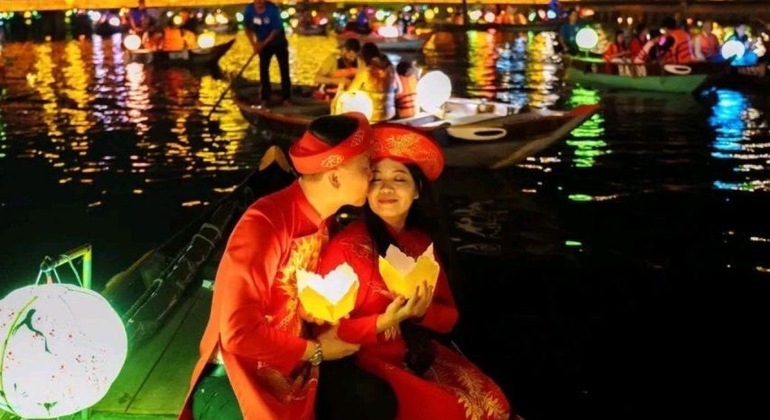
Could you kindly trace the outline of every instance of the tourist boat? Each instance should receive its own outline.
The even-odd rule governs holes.
[[[328,31],[328,24],[322,25],[300,25],[294,29],[294,32],[299,35],[306,36],[313,36],[326,35]]]
[[[274,148],[268,150],[258,168],[241,185],[207,210],[204,215],[161,245],[145,254],[124,271],[110,279],[102,293],[121,317],[126,328],[129,346],[128,357],[120,374],[105,397],[89,410],[92,418],[174,418],[180,411],[189,386],[190,376],[199,355],[198,345],[209,316],[214,277],[224,247],[232,229],[244,210],[258,198],[288,185],[295,178],[289,173],[284,156]]]
[[[709,79],[715,79],[727,73],[727,64],[694,63],[688,64],[671,64],[649,63],[645,64],[629,63],[609,63],[597,58],[587,57],[567,56],[567,77],[569,81],[591,86],[631,90],[677,93],[693,93]]]
[[[734,65],[730,66],[728,73],[718,79],[714,84],[734,85],[770,85],[770,65],[765,62],[752,65],[742,65],[738,66]]]
[[[347,32],[337,35],[338,43],[341,47],[348,38],[357,38],[362,44],[367,43],[374,43],[379,47],[380,51],[387,52],[414,52],[421,51],[430,35],[403,35],[392,37],[385,37],[374,34],[366,35],[360,35],[350,32]]]
[[[446,22],[434,22],[427,25],[429,28],[437,32],[463,32],[471,30],[474,31],[487,31],[491,29],[502,32],[534,32],[557,31],[559,26],[559,22],[543,22],[520,24],[488,23],[480,23],[458,24]]]
[[[129,58],[132,61],[148,64],[175,66],[203,66],[216,64],[221,57],[231,48],[236,40],[232,39],[228,41],[209,48],[199,48],[177,51],[155,51],[143,49],[128,50]]]
[[[487,167],[496,169],[514,164],[562,139],[600,109],[598,105],[581,106],[569,111],[557,111],[542,109],[524,109],[508,104],[472,99],[452,97],[445,103],[441,115],[437,115],[421,112],[414,117],[391,121],[428,131],[437,139],[444,149],[447,165],[457,167]],[[325,101],[308,97],[310,87],[297,87],[290,106],[256,106],[247,99],[259,96],[252,88],[241,88],[236,94],[235,101],[244,117],[258,130],[284,146],[302,135],[311,120],[329,113],[329,104]]]

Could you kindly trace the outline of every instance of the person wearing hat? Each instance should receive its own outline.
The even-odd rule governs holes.
[[[309,338],[297,294],[295,273],[297,269],[315,270],[321,248],[328,238],[327,219],[345,205],[360,206],[364,204],[371,174],[369,160],[373,134],[365,117],[359,113],[320,117],[311,122],[306,133],[288,149],[291,160],[300,177],[286,188],[258,199],[244,213],[230,235],[216,275],[210,317],[200,344],[201,356],[192,373],[191,389],[179,419],[312,419],[319,367],[322,361],[338,359],[353,354],[360,346],[337,339],[337,325],[314,338]]]
[[[316,74],[315,81],[319,86],[317,98],[329,101],[336,95],[338,88],[344,89],[356,76],[358,69],[366,67],[358,54],[361,48],[360,42],[354,38],[348,38],[340,48],[340,51],[333,53],[324,60]]]
[[[426,212],[426,208],[436,208],[437,196],[432,184],[441,174],[444,163],[443,153],[435,141],[423,132],[403,125],[386,123],[373,126],[374,142],[372,150],[373,177],[362,216],[332,238],[322,252],[319,272],[324,275],[345,261],[357,272],[360,284],[355,306],[348,319],[341,320],[337,332],[340,339],[362,345],[355,357],[360,367],[386,380],[397,396],[397,418],[406,419],[431,418],[452,419],[511,419],[510,405],[499,387],[478,368],[458,353],[430,339],[431,334],[448,334],[457,322],[458,316],[443,262],[449,257],[435,249],[443,249],[434,223],[436,211]],[[412,258],[418,258],[431,244],[435,245],[434,255],[441,268],[435,290],[425,283],[417,286],[413,296],[408,299],[390,294],[379,271],[378,261],[390,245],[395,245]]]

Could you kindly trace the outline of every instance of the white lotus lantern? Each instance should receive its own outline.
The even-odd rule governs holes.
[[[300,269],[296,271],[298,295],[299,300],[306,312],[316,318],[329,322],[334,323],[351,312],[354,307],[359,286],[358,276],[349,264],[343,263],[324,276]]]
[[[127,36],[124,40],[123,44],[126,49],[130,51],[134,51],[140,48],[142,44],[141,38],[137,34],[132,34]]]
[[[72,414],[92,406],[103,398],[118,375],[126,358],[127,340],[125,329],[119,316],[102,296],[86,288],[67,284],[47,284],[22,287],[12,292],[0,301],[0,360],[2,367],[0,374],[0,408],[23,418],[52,418]]]
[[[434,257],[433,244],[430,244],[424,252],[416,259],[407,255],[396,246],[390,245],[386,251],[385,257],[379,257],[379,270],[384,282],[388,288],[393,294],[411,298],[415,291],[417,286],[426,282],[429,287],[435,288],[440,270],[440,268]]]
[[[366,92],[357,90],[346,91],[340,95],[336,102],[336,109],[334,114],[340,114],[348,112],[359,112],[365,115],[368,120],[372,117],[374,108],[371,98]]]
[[[214,34],[208,32],[204,32],[198,36],[197,40],[197,44],[199,48],[203,49],[212,48],[215,44],[215,38]]]
[[[420,78],[417,84],[416,102],[420,108],[428,112],[433,113],[438,113],[444,104],[451,96],[452,88],[451,81],[447,75],[440,71],[430,71]]]

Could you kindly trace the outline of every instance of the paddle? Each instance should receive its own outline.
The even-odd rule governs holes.
[[[235,82],[235,81],[239,79],[254,57],[258,55],[258,52],[254,52],[249,58],[244,65],[237,74],[232,80],[228,86],[222,93],[209,112],[206,118],[209,120],[214,111],[226,95],[231,89]]]

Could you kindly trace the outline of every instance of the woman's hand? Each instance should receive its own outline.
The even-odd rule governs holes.
[[[425,280],[421,285],[417,285],[412,298],[407,300],[402,296],[398,296],[389,304],[384,313],[377,317],[376,324],[377,332],[379,333],[396,326],[405,320],[412,318],[418,318],[424,316],[431,302],[433,295],[433,288],[428,286]]]

